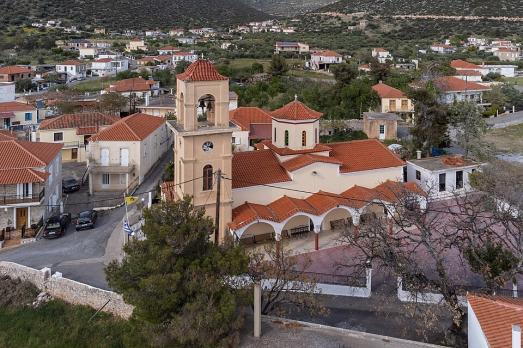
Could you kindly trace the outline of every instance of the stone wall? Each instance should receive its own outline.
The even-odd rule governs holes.
[[[49,293],[52,297],[57,298],[69,303],[77,305],[86,305],[98,310],[103,307],[102,311],[127,319],[131,316],[134,307],[125,303],[121,295],[113,292],[97,288],[62,277],[60,273],[56,273],[51,276],[51,269],[47,268],[38,270],[25,266],[10,262],[0,261],[0,275],[6,275],[12,278],[16,278],[30,282],[42,291]]]

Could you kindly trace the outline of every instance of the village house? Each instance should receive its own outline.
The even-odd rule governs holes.
[[[499,58],[500,61],[509,61],[513,62],[517,61],[521,58],[519,48],[511,48],[501,47],[496,49],[492,52],[494,56]]]
[[[138,113],[119,120],[91,137],[87,149],[87,161],[89,173],[89,190],[91,194],[98,192],[124,192],[129,192],[142,183],[145,177],[162,156],[172,147],[172,133],[168,130],[164,118]]]
[[[256,107],[240,107],[230,112],[230,118],[231,122],[238,126],[239,130],[233,132],[232,137],[232,141],[235,151],[246,151],[253,150],[255,144],[263,140],[271,140],[272,122],[272,116],[266,111]]]
[[[309,53],[309,45],[304,43],[296,42],[276,42],[275,45],[275,53],[292,53],[305,54]]]
[[[37,127],[38,123],[38,115],[37,108],[31,104],[14,101],[8,102],[0,102],[0,129],[17,130],[33,129]]]
[[[184,29],[171,29],[169,32],[169,36],[173,37],[176,36],[183,36],[185,32]]]
[[[515,297],[492,296],[481,294],[467,294],[467,317],[468,347],[481,348],[522,348],[522,340],[521,329],[523,325],[523,299]]]
[[[369,138],[373,139],[386,140],[391,140],[397,138],[397,124],[401,119],[397,114],[393,113],[369,112],[363,112],[363,130]]]
[[[116,75],[119,72],[125,71],[129,70],[129,60],[122,56],[114,58],[100,58],[91,62],[90,66],[91,76],[96,76],[103,77]]]
[[[83,112],[85,113],[66,114],[43,120],[40,125],[38,131],[38,138],[40,142],[57,143],[62,144],[61,157],[63,162],[86,162],[86,147],[88,143],[88,139],[93,135],[104,129],[108,126],[118,121],[121,117],[103,114],[98,112]]]
[[[469,175],[480,168],[482,164],[460,156],[452,156],[448,155],[436,157],[421,158],[421,156],[418,152],[418,159],[407,161],[407,181],[415,183],[421,187],[424,191],[429,193],[430,198],[435,199],[446,199],[472,190],[470,184]]]
[[[175,39],[179,42],[179,43],[187,45],[195,45],[197,42],[197,38],[195,37],[179,37]]]
[[[196,53],[192,52],[183,52],[179,51],[181,52],[176,52],[172,55],[173,65],[176,66],[179,62],[184,61],[192,63],[198,59],[198,55]]]
[[[155,116],[166,118],[170,117],[175,115],[176,111],[176,103],[175,98],[171,95],[163,95],[155,98],[151,98],[145,95],[144,104],[139,106],[138,107],[139,112],[150,115]]]
[[[158,54],[161,55],[172,55],[175,53],[180,51],[180,49],[174,46],[170,45],[165,45],[167,46],[162,46],[162,47],[158,49]]]
[[[382,48],[373,48],[371,54],[373,58],[377,59],[379,63],[383,64],[387,62],[388,61],[393,61],[393,57],[390,52],[389,50]]]
[[[0,68],[0,82],[16,82],[23,79],[32,79],[35,75],[34,71],[32,71],[30,67],[20,66],[5,66]]]
[[[136,40],[131,40],[130,42],[126,44],[126,50],[127,52],[138,51],[147,51],[148,49],[147,45],[145,44],[144,40],[140,39],[134,39]]]
[[[60,211],[62,200],[62,168],[60,152],[62,144],[38,143],[18,140],[7,132],[0,132],[0,232],[3,238],[1,243],[18,244],[21,238],[30,237],[35,237],[36,226],[41,220],[45,220],[54,211]]]
[[[15,83],[13,82],[0,82],[0,103],[12,101],[16,100],[15,99]],[[0,126],[2,125],[0,122]]]
[[[459,78],[451,76],[444,76],[439,78],[435,82],[435,84],[440,93],[439,100],[445,104],[451,104],[455,101],[463,101],[467,100],[474,101],[483,106],[483,93],[491,90],[491,88],[475,82],[463,80]]]
[[[496,73],[502,76],[507,77],[515,77],[516,73],[517,65],[495,64],[490,65],[486,64],[477,65],[463,60],[452,60],[450,66],[456,70],[456,76],[464,80],[479,82],[481,81],[481,78],[477,79],[477,73],[479,73],[479,76],[485,76],[491,73]],[[475,76],[472,78],[463,78],[468,76]]]
[[[146,80],[141,77],[132,78],[116,81],[109,86],[104,92],[107,93],[113,92],[118,93],[126,97],[128,97],[132,95],[138,98],[145,98],[146,95],[150,96],[157,96],[159,93],[159,82],[152,80]]]
[[[449,54],[454,53],[456,52],[456,48],[454,46],[446,44],[434,44],[430,46],[430,50],[433,52],[441,54]]]
[[[334,64],[339,64],[343,62],[343,56],[334,51],[328,50],[318,51],[311,54],[311,58],[308,63],[308,67],[313,70],[317,70],[330,71],[330,66]]]
[[[70,81],[75,79],[84,78],[86,77],[87,66],[86,62],[81,61],[77,60],[67,60],[67,61],[60,63],[56,65],[56,72],[61,75],[63,75],[66,81]]]
[[[414,106],[412,102],[405,93],[400,90],[387,85],[380,81],[380,82],[372,87],[373,91],[377,93],[380,99],[380,103],[378,107],[375,111],[383,113],[395,113],[401,116],[405,119],[411,119],[413,115],[414,111]]]
[[[100,51],[104,50],[103,49],[91,46],[92,47],[83,47],[79,48],[79,58],[82,59],[92,59],[97,57]]]
[[[382,204],[373,204],[375,200],[393,201],[394,192],[403,189],[415,194],[422,208],[424,204],[422,191],[414,183],[402,184],[404,162],[379,141],[374,139],[324,144],[319,142],[319,121],[322,115],[297,100],[269,113],[271,117],[271,139],[256,144],[257,151],[233,152],[231,146],[232,134],[239,128],[230,122],[228,106],[229,88],[228,78],[218,73],[210,62],[198,59],[184,73],[177,75],[177,119],[168,122],[175,135],[174,157],[175,183],[183,183],[175,185],[167,183],[162,186],[162,196],[177,200],[187,195],[192,196],[195,206],[204,209],[206,215],[215,218],[217,193],[216,176],[221,173],[220,219],[214,239],[217,243],[223,241],[227,233],[244,243],[271,238],[280,239],[314,231],[317,249],[320,232],[347,223],[357,226],[368,214],[387,215]],[[197,108],[204,108],[203,116],[198,116]]]
[[[369,73],[371,70],[371,68],[370,64],[361,64],[358,66],[358,70],[362,72]]]

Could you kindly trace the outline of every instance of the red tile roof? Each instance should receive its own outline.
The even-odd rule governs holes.
[[[0,169],[14,169],[27,168],[44,167],[51,163],[60,151],[63,144],[38,142],[31,142],[19,140],[6,140],[4,141],[0,141]]]
[[[213,65],[212,63],[207,60],[202,60],[200,59],[191,64],[186,70],[185,72],[177,75],[177,79],[184,81],[211,81],[228,80],[228,78],[220,74]]]
[[[400,90],[392,87],[380,82],[372,87],[373,90],[378,94],[380,98],[407,98],[407,96]]]
[[[456,69],[460,69],[473,70],[481,68],[481,67],[475,64],[468,62],[464,60],[459,59],[457,60],[452,60],[450,64],[451,67]]]
[[[239,152],[234,154],[232,161],[232,184],[233,188],[239,188],[259,185],[262,184],[272,184],[282,182],[286,182],[291,180],[286,171],[280,164],[274,153],[270,150],[257,150],[259,151]]]
[[[475,315],[488,342],[489,348],[504,348],[512,346],[512,325],[518,325],[523,329],[523,299],[519,298],[509,298],[497,296],[473,295],[468,295],[467,299],[474,312]]]
[[[321,51],[318,51],[313,53],[312,56],[316,56],[331,57],[341,57],[343,56],[334,51],[330,50],[325,50]]]
[[[17,136],[13,133],[9,131],[0,129],[0,141],[8,140],[17,139]]]
[[[264,110],[256,107],[239,107],[229,113],[230,120],[240,127],[245,131],[251,131],[251,123],[260,124],[272,124],[272,119],[270,114]]]
[[[111,58],[101,58],[96,60],[95,61],[95,62],[104,63],[112,62],[114,60]]]
[[[30,68],[21,66],[3,66],[5,67],[0,67],[0,74],[20,74],[31,73],[32,71]]]
[[[474,70],[457,70],[456,75],[457,76],[482,76],[481,72]]]
[[[87,112],[85,113],[66,114],[59,116],[43,120],[40,125],[39,129],[42,130],[58,129],[95,127],[110,125],[120,120],[120,117],[112,115],[103,114],[98,112]],[[85,133],[88,134],[95,134],[93,133]]]
[[[312,109],[308,107],[296,99],[280,108],[271,112],[271,114],[274,118],[279,119],[298,121],[303,120],[315,120],[320,118],[323,114]]]
[[[117,81],[109,87],[109,92],[141,92],[150,91],[152,86],[156,83],[154,80],[146,80],[141,77],[134,78],[126,79]]]
[[[75,66],[80,65],[84,65],[87,63],[77,60],[68,60],[61,63],[56,64],[59,65],[66,65],[68,66],[73,65]]]
[[[335,158],[327,156],[316,155],[308,154],[299,155],[289,160],[282,162],[281,164],[287,171],[291,172],[302,168],[315,163],[326,163],[338,165],[338,166],[343,164],[341,161]]]
[[[50,174],[45,172],[39,171],[29,168],[18,168],[16,169],[0,169],[0,185],[10,185],[20,183],[30,183],[45,182]]]
[[[76,134],[79,135],[92,135],[98,133],[99,129],[99,127],[97,126],[94,126],[90,127],[78,127],[76,131]]]
[[[11,112],[28,111],[32,111],[36,110],[36,107],[30,104],[19,102],[11,101],[13,102],[4,102],[0,103],[0,112]]]
[[[140,141],[146,138],[157,129],[165,124],[165,119],[158,117],[140,113],[137,113],[130,116],[123,118],[104,129],[90,138],[89,141]]]
[[[466,81],[456,77],[450,76],[444,76],[436,79],[436,85],[441,91],[446,92],[450,92],[473,91],[486,91],[490,90],[490,88],[474,82]]]
[[[365,140],[359,140],[337,143],[328,143],[332,150],[330,155],[344,163],[340,169],[340,171],[344,173],[369,170],[403,166],[404,162],[379,141],[375,139],[369,139]]]

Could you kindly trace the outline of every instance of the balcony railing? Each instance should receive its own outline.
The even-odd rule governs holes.
[[[6,195],[0,196],[0,205],[8,205],[28,203],[38,203],[42,201],[45,195],[45,189],[42,189],[39,193],[35,193],[27,195]]]

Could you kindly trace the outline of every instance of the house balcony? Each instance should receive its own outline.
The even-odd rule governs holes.
[[[130,164],[127,166],[123,166],[119,163],[115,164],[102,165],[100,162],[89,162],[89,171],[94,174],[129,174],[133,172],[135,168],[135,164]]]
[[[40,192],[27,195],[0,195],[0,206],[11,205],[27,204],[36,203],[41,203],[45,196],[45,187]]]
[[[79,142],[78,141],[74,142],[66,142],[60,143],[63,145],[63,149],[68,149],[84,147],[86,146],[83,142]]]

